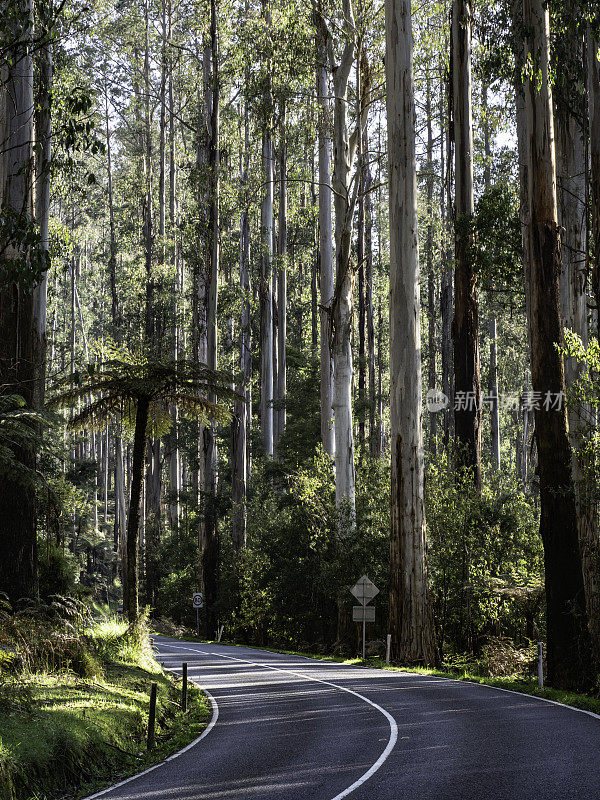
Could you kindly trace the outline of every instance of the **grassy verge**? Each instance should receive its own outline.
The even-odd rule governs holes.
[[[25,673],[10,677],[3,674],[0,690],[0,796],[5,800],[47,800],[58,797],[81,797],[108,783],[138,772],[179,749],[198,735],[210,717],[210,706],[202,693],[190,687],[190,711],[184,716],[179,708],[180,692],[174,679],[164,673],[153,657],[146,637],[129,633],[125,624],[106,620],[85,632],[86,648],[90,655],[86,662],[87,675],[83,677],[70,671]],[[145,742],[149,704],[149,689],[152,682],[157,682],[157,709],[156,748],[148,755]]]
[[[339,663],[349,666],[367,667],[392,671],[413,673],[477,683],[527,694],[593,712],[600,715],[600,696],[569,692],[549,687],[539,688],[537,679],[519,676],[495,677],[479,675],[467,668],[462,669],[434,669],[405,667],[386,664],[384,659],[377,657],[368,657],[365,666],[359,657],[352,658],[308,652],[248,645],[251,649],[310,658],[327,662]],[[182,637],[185,641],[198,642],[205,641],[194,637]],[[236,645],[235,642],[221,641],[222,644]]]

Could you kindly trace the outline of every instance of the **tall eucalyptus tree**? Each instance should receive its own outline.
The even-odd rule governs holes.
[[[392,657],[405,663],[433,663],[435,659],[433,623],[428,600],[424,498],[424,456],[423,452],[418,234],[411,7],[410,0],[385,0],[386,53],[386,93],[389,171],[390,265],[390,374],[391,476],[390,595],[390,614],[389,629],[392,635]]]

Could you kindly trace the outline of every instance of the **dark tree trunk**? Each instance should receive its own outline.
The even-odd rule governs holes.
[[[442,391],[449,401],[447,408],[443,411],[443,438],[446,455],[449,450],[453,416],[452,411],[454,394],[452,368],[453,361],[452,326],[453,291],[453,269],[451,224],[452,147],[450,114],[446,119],[445,109],[449,104],[450,88],[447,81],[441,85],[440,96],[440,128],[443,133],[440,137],[440,161],[442,177],[440,195],[440,207],[442,211],[442,247],[443,269],[440,294]],[[446,92],[448,96],[445,102]]]
[[[149,398],[140,397],[137,404],[134,437],[131,476],[130,499],[127,527],[127,616],[130,623],[134,623],[139,614],[138,559],[140,511],[144,471],[146,432],[149,410]]]
[[[219,235],[219,187],[220,153],[219,149],[220,101],[217,0],[210,0],[210,40],[211,62],[210,85],[207,95],[207,109],[209,121],[209,220],[206,262],[209,266],[207,316],[207,364],[214,371],[217,367],[217,323],[218,277],[220,258]],[[218,537],[216,424],[212,422],[204,426],[202,447],[205,462],[204,511],[199,533],[202,584],[205,596],[205,634],[207,638],[215,638],[217,626],[215,603],[217,598],[219,541]],[[208,401],[217,402],[214,394],[209,393]]]
[[[473,147],[471,85],[471,25],[472,13],[471,0],[454,0],[452,24],[453,102],[455,154],[455,266],[453,331],[455,386],[455,427],[458,463],[470,471],[475,485],[479,491],[481,487],[481,389],[478,332],[478,305],[476,287],[476,277],[472,261],[472,219],[474,211],[473,178]]]
[[[29,221],[33,218],[32,167],[33,123],[33,64],[30,45],[31,33],[30,18],[32,5],[23,3],[24,14],[6,22],[7,32],[14,45],[10,50],[10,60],[5,62],[0,90],[0,113],[3,135],[0,157],[0,197],[5,208]],[[23,597],[34,597],[37,593],[37,555],[35,513],[35,494],[30,484],[11,473],[0,473],[0,591],[5,591],[13,602]],[[34,318],[33,291],[28,285],[9,280],[0,287],[0,383],[2,394],[20,394],[28,407],[33,406],[35,373],[34,364]],[[2,266],[10,273],[10,260],[24,258],[28,255],[18,243],[2,243],[0,255]],[[14,448],[14,458],[30,470],[35,465],[35,452],[31,449]]]
[[[571,469],[571,454],[565,405],[562,401],[565,387],[563,358],[557,348],[562,341],[559,280],[561,268],[561,246],[557,212],[552,96],[548,73],[549,49],[549,19],[541,0],[523,0],[523,21],[530,38],[526,39],[526,55],[540,65],[540,79],[527,79],[525,86],[525,104],[527,137],[529,237],[530,274],[528,284],[533,392],[539,392],[543,402],[535,412],[541,507],[540,532],[544,546],[545,570],[548,683],[556,687],[579,691],[590,688],[597,678],[592,661],[579,542],[574,488]]]

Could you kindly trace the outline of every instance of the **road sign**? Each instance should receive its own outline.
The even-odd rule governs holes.
[[[366,575],[363,575],[356,584],[355,586],[350,589],[351,592],[360,603],[365,606],[379,593],[379,589],[375,585]]]
[[[197,609],[203,608],[204,604],[203,594],[199,592],[195,592],[197,593],[193,593],[192,599],[193,607]]]
[[[358,606],[353,606],[353,622],[375,622],[375,606],[366,606],[360,605]]]
[[[362,638],[363,662],[366,662],[366,622],[375,622],[375,607],[368,607],[368,603],[379,593],[379,589],[375,585],[365,574],[358,581],[350,590],[351,592],[361,605],[353,607],[353,621],[362,623]]]

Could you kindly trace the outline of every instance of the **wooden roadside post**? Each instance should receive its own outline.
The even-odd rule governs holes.
[[[182,666],[182,699],[181,704],[183,712],[186,713],[188,708],[188,663],[183,661]]]
[[[148,724],[147,749],[149,750],[153,749],[155,742],[156,705],[157,695],[157,684],[152,682],[151,686],[149,715]]]

